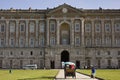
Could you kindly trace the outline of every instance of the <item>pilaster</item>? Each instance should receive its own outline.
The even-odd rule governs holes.
[[[36,44],[35,42],[35,47],[38,47],[38,43],[39,45],[38,40],[39,40],[38,37],[38,31],[39,33],[38,25],[38,23],[39,25],[38,20],[36,20],[36,33],[35,40]]]
[[[25,46],[28,47],[28,22],[30,21],[26,20],[26,40],[25,44],[26,42]]]
[[[57,36],[56,34],[57,40],[57,45],[61,44],[60,43],[60,34],[59,36],[60,32],[60,28],[58,27],[60,27],[59,20],[57,20]]]
[[[111,42],[113,48],[115,42],[114,39],[114,20],[112,18],[111,22],[112,32],[112,42],[111,40],[112,44]]]
[[[19,25],[19,21],[17,19],[16,22],[16,47],[20,46],[18,44],[19,37],[18,34],[19,30],[18,29]]]
[[[91,20],[91,24],[92,32],[91,30],[92,36],[92,46],[95,46],[95,42],[94,35],[94,20]]]
[[[49,19],[47,19],[47,39],[46,37],[47,41],[47,46],[49,46]]]
[[[102,46],[104,46],[104,20],[101,20],[102,30]]]
[[[8,37],[9,37],[8,31],[9,33],[8,29],[9,31],[9,22],[10,21],[6,20],[6,47],[8,47],[9,41]]]
[[[84,33],[85,35],[84,30],[84,19],[81,19],[81,44],[83,48],[85,45],[85,44],[84,41],[85,43],[84,38]]]
[[[70,39],[71,37],[70,41],[71,40],[70,42],[72,43],[70,43],[73,47],[74,43],[74,19],[72,19],[71,22],[71,29],[70,27],[71,31],[71,34],[70,32],[71,36]]]

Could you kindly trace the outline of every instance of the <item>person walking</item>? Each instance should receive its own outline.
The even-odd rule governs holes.
[[[96,71],[94,67],[92,67],[91,70],[91,78],[95,78],[95,75]]]

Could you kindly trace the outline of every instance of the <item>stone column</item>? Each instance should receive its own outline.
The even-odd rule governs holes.
[[[92,25],[91,23],[92,33],[92,46],[96,47],[95,46],[95,44],[94,39],[95,41],[94,34],[94,20],[91,20]]]
[[[19,35],[18,37],[19,30],[18,29],[19,25],[19,21],[17,19],[16,22],[16,39],[15,37],[16,41],[16,47],[20,46],[17,44],[19,44],[18,40],[19,42]]]
[[[114,39],[114,20],[111,20],[111,24],[112,30],[112,42],[111,40],[112,44],[112,46],[113,48],[115,44]]]
[[[102,29],[101,27],[102,31],[101,30],[102,34],[101,32],[102,36],[102,46],[104,46],[104,20],[101,21],[101,25]]]
[[[46,37],[47,41],[47,46],[49,46],[49,19],[47,19],[47,39]]]
[[[36,30],[35,43],[35,47],[38,47],[39,43],[38,42],[39,38],[38,40],[38,35],[39,31],[38,26],[39,22],[38,24],[38,20],[36,20]]]
[[[28,47],[28,22],[30,21],[26,20],[26,40],[25,44],[26,42],[25,46]]]
[[[70,28],[71,26],[70,31],[71,33],[70,34],[71,38],[70,36],[70,43],[73,47],[74,45],[74,19],[72,19],[71,21],[71,25]]]
[[[84,48],[85,44],[84,41],[85,43],[84,39],[85,41],[84,37],[84,33],[85,35],[84,31],[84,27],[85,29],[84,24],[84,19],[81,19],[81,38],[80,36],[81,42],[81,44]]]
[[[57,45],[61,44],[60,43],[60,29],[59,20],[57,20],[57,36],[56,34],[57,41]]]
[[[8,34],[9,30],[9,22],[10,21],[6,20],[6,47],[10,46],[9,45],[9,37],[8,39],[9,36],[9,32]]]

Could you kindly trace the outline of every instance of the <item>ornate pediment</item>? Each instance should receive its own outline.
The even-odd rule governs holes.
[[[48,11],[48,15],[51,15],[56,14],[54,15],[60,14],[58,15],[63,14],[77,14],[82,13],[82,10],[78,9],[66,4],[62,4],[64,5],[61,5],[55,8],[51,9]]]

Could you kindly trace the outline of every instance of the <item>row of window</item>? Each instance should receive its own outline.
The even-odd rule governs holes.
[[[110,23],[105,23],[104,28],[105,32],[111,32],[112,28]],[[86,23],[85,26],[85,32],[91,32],[92,30],[92,24],[90,23]],[[101,32],[102,30],[101,26],[103,26],[99,23],[95,24],[95,32]],[[119,32],[120,30],[120,23],[115,23],[114,25],[115,29],[114,27],[115,31],[115,32]]]
[[[33,56],[35,54],[33,53],[35,52],[31,51],[30,50],[29,55]],[[10,51],[9,54],[10,56],[14,55],[14,52]],[[6,53],[2,51],[1,50],[0,55],[4,55]],[[40,51],[39,54],[41,56],[43,56],[43,51]],[[24,55],[25,54],[22,50],[20,53],[20,55]]]
[[[117,66],[115,66],[112,64],[112,60],[110,59],[108,59],[107,62],[107,66],[103,66],[103,67],[110,68],[120,68],[120,60],[117,61]],[[97,59],[99,60],[96,60],[96,67],[101,68],[102,64],[102,63],[101,59]],[[91,68],[89,67],[93,64],[91,64],[91,60],[86,60],[86,67],[89,68]]]
[[[85,23],[85,32],[91,32],[92,30],[92,24],[90,23]],[[109,23],[105,23],[104,28],[105,32],[111,32],[112,28],[111,30],[111,24]],[[51,22],[50,25],[50,30],[51,32],[55,32],[56,28],[56,26],[55,22]],[[35,30],[35,23],[34,22],[30,22],[29,27],[30,27],[29,31],[32,32],[36,31]],[[44,32],[45,30],[45,22],[41,22],[39,25],[40,32]],[[75,32],[79,32],[81,28],[81,24],[78,22],[76,22],[75,25]],[[11,22],[9,26],[10,26],[10,32],[15,32],[15,28],[16,24],[13,22]],[[98,23],[96,24],[95,25],[95,31],[97,32],[101,32],[101,25],[102,24]],[[114,24],[115,30],[115,32],[119,32],[120,30],[120,23],[116,23]],[[20,32],[26,31],[25,30],[25,25],[26,27],[25,23],[20,23]],[[5,31],[5,25],[6,27],[5,23],[1,23],[0,26],[0,31],[3,32]]]
[[[106,37],[104,40],[104,45],[111,45],[112,43],[111,44],[112,39],[110,37]],[[101,38],[96,38],[94,42],[94,43],[96,46],[99,45],[97,46],[102,45],[102,43],[103,43]],[[23,38],[19,39],[19,47],[25,47],[25,40],[26,39]],[[85,41],[85,45],[87,46],[91,46],[92,44],[92,39],[90,38],[86,38]],[[29,41],[29,45],[30,47],[34,47],[35,43],[35,39],[33,38],[32,37]],[[50,45],[56,45],[56,40],[53,36],[51,39],[50,37]],[[12,48],[13,47],[15,46],[15,39],[10,39],[9,44]],[[75,45],[80,45],[81,43],[81,41],[79,37],[76,37],[75,40]],[[44,38],[40,38],[39,43],[40,46],[44,46],[45,44]],[[114,45],[120,45],[120,38],[115,38],[114,42],[115,40]],[[0,39],[0,47],[4,47],[5,45],[5,40],[4,39]],[[62,44],[66,44],[66,41],[65,43],[63,39],[62,42],[63,40]]]
[[[10,28],[9,29],[10,32],[15,32],[16,28],[15,29],[16,25],[14,22],[11,22],[9,25]],[[34,22],[30,22],[29,27],[29,32],[35,32],[35,23]],[[41,22],[39,25],[39,28],[40,32],[44,32],[45,30],[45,22]],[[25,30],[25,25],[26,27],[25,23],[21,22],[23,23],[20,23],[19,27],[20,26],[19,28],[20,32],[24,32]],[[0,26],[0,32],[5,32],[5,25],[6,27],[5,23],[1,23]]]
[[[25,39],[24,38],[20,38],[19,41],[19,47],[24,47],[25,45]],[[30,47],[34,47],[35,43],[35,39],[33,38],[32,37],[29,41],[29,45]],[[12,48],[13,47],[15,46],[15,39],[10,39],[9,44]],[[0,47],[4,47],[6,44],[5,43],[5,39],[0,39]],[[44,37],[42,37],[41,39],[40,37],[39,44],[39,45],[43,46],[45,42],[44,39]]]
[[[102,39],[100,38],[96,38],[94,41],[94,43],[96,46],[99,45],[97,46],[102,45],[102,43],[104,43],[104,45],[111,45],[112,43],[112,39],[109,37],[105,37],[104,40],[104,42],[102,42]],[[86,46],[91,46],[92,44],[92,39],[90,38],[86,38],[85,40],[86,44],[85,42]],[[114,45],[120,45],[120,38],[115,38],[114,41]]]
[[[36,64],[36,62],[34,60],[18,60],[17,62],[18,62],[18,65],[17,66],[19,66],[19,68],[23,68],[23,66],[25,66],[26,65],[26,62],[30,62],[27,64],[28,65],[28,64]],[[9,66],[5,66],[9,68],[15,68],[15,65],[12,65],[15,64],[15,61],[14,60],[9,60],[9,63],[8,64],[9,64]],[[38,68],[43,68],[44,65],[43,60],[40,60],[37,64],[38,65]],[[4,65],[3,62],[6,62],[4,60],[0,60],[0,68],[3,68]],[[18,61],[19,61],[19,62]]]

